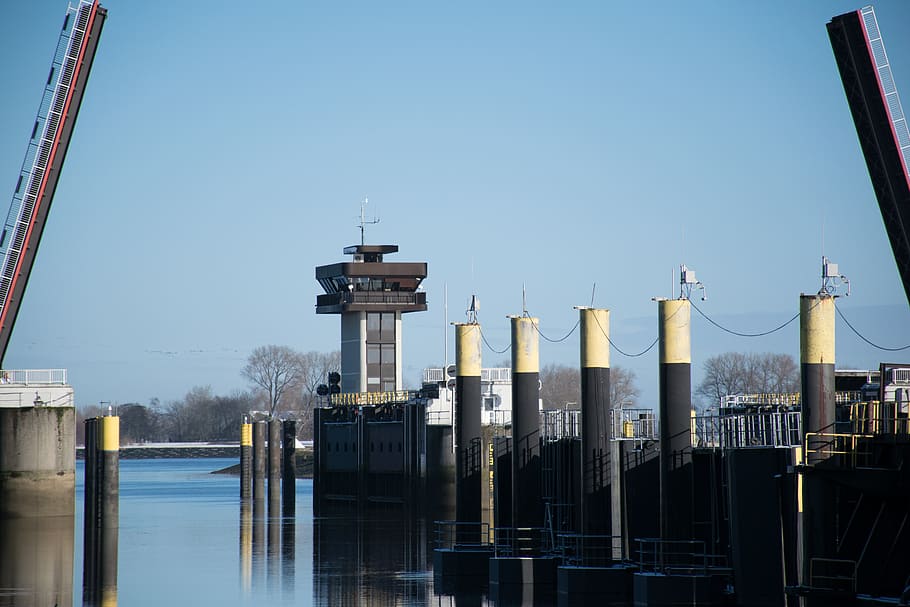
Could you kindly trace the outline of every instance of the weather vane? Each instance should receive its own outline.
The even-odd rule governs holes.
[[[360,216],[359,228],[361,233],[361,245],[365,245],[364,238],[364,230],[366,225],[378,224],[381,220],[375,216],[370,220],[365,219],[365,208],[368,203],[368,199],[366,196],[361,203]]]

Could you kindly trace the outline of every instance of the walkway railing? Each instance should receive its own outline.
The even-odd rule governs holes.
[[[801,417],[799,411],[764,411],[721,415],[697,416],[693,418],[692,437],[692,447],[704,448],[737,449],[763,447],[786,448],[796,447],[802,445]]]
[[[726,555],[707,554],[705,547],[705,542],[700,540],[667,540],[647,538],[636,539],[639,569],[642,572],[647,572],[668,574],[676,573],[706,575],[709,570],[713,572],[727,570]]]
[[[565,409],[547,410],[540,412],[540,428],[541,436],[544,441],[554,441],[566,438],[577,438],[581,436],[581,415],[579,410]]]
[[[872,451],[857,449],[865,440],[874,436],[849,433],[837,433],[811,432],[806,434],[805,443],[806,462],[811,465],[834,456],[840,456],[840,464],[845,467],[852,468],[871,465]]]
[[[633,441],[657,440],[659,436],[658,429],[658,421],[652,409],[616,408],[611,408],[610,413],[610,440]]]
[[[36,385],[67,385],[67,369],[27,369],[25,370],[4,370],[0,371],[0,384],[22,384],[27,386]]]
[[[513,528],[508,527],[496,527],[494,531],[494,543],[495,557],[528,557],[552,554],[553,545],[550,541],[550,535],[547,529],[540,527]]]
[[[582,567],[606,567],[611,565],[615,562],[613,556],[616,543],[621,542],[622,536],[602,535],[566,534],[557,534],[554,556],[560,557],[564,565]]]

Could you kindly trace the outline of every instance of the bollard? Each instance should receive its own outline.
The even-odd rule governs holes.
[[[241,422],[240,445],[240,496],[241,500],[249,500],[251,496],[252,453],[252,426],[248,414],[243,414]]]
[[[295,420],[284,420],[283,425],[282,456],[283,460],[282,473],[282,511],[284,517],[294,517],[296,505],[296,440],[297,428]]]
[[[280,489],[281,469],[281,445],[282,423],[280,419],[274,418],[269,420],[268,425],[268,490],[269,516],[280,516],[280,497],[281,493]]]
[[[101,534],[100,577],[101,606],[117,605],[119,520],[119,416],[107,416],[102,418],[102,454],[101,513],[100,530]]]

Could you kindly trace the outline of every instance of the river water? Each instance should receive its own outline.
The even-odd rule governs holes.
[[[314,524],[312,505],[312,480],[298,479],[296,486],[296,516],[288,519],[240,508],[238,476],[210,473],[237,463],[232,459],[121,460],[120,464],[120,505],[117,604],[132,607],[168,605],[217,605],[221,607],[259,605],[424,605],[487,604],[482,594],[459,599],[434,593],[431,539],[422,520],[404,520],[399,512],[362,518],[347,516],[324,516]],[[0,605],[65,605],[71,593],[73,605],[82,605],[83,462],[77,464],[76,511],[71,539],[67,539],[68,526],[35,525],[29,530],[17,525],[17,548],[12,554],[22,557],[18,569],[11,562],[0,563],[6,572],[0,582]],[[66,553],[73,545],[72,580],[67,580],[67,554],[59,555],[61,545]],[[57,549],[32,552],[30,540]],[[45,576],[40,569],[46,563],[49,570]],[[16,580],[19,568],[27,571]]]

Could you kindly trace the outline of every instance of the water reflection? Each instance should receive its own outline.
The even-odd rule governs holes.
[[[338,511],[336,515],[313,519],[313,575],[314,605],[466,605],[479,606],[489,604],[480,589],[451,596],[438,595],[434,589],[431,569],[432,555],[432,538],[428,536],[428,526],[425,519],[411,517],[400,512],[352,512]]]
[[[0,519],[0,606],[12,605],[25,607],[53,605],[73,605],[74,529],[74,516],[54,516],[50,517],[39,517]]]
[[[281,517],[280,510],[269,505],[269,517],[265,516],[266,504],[265,500],[253,500],[253,502],[241,501],[239,523],[239,545],[240,587],[244,596],[264,595],[273,596],[280,590],[286,599],[293,599],[295,591],[296,520],[292,517]]]

